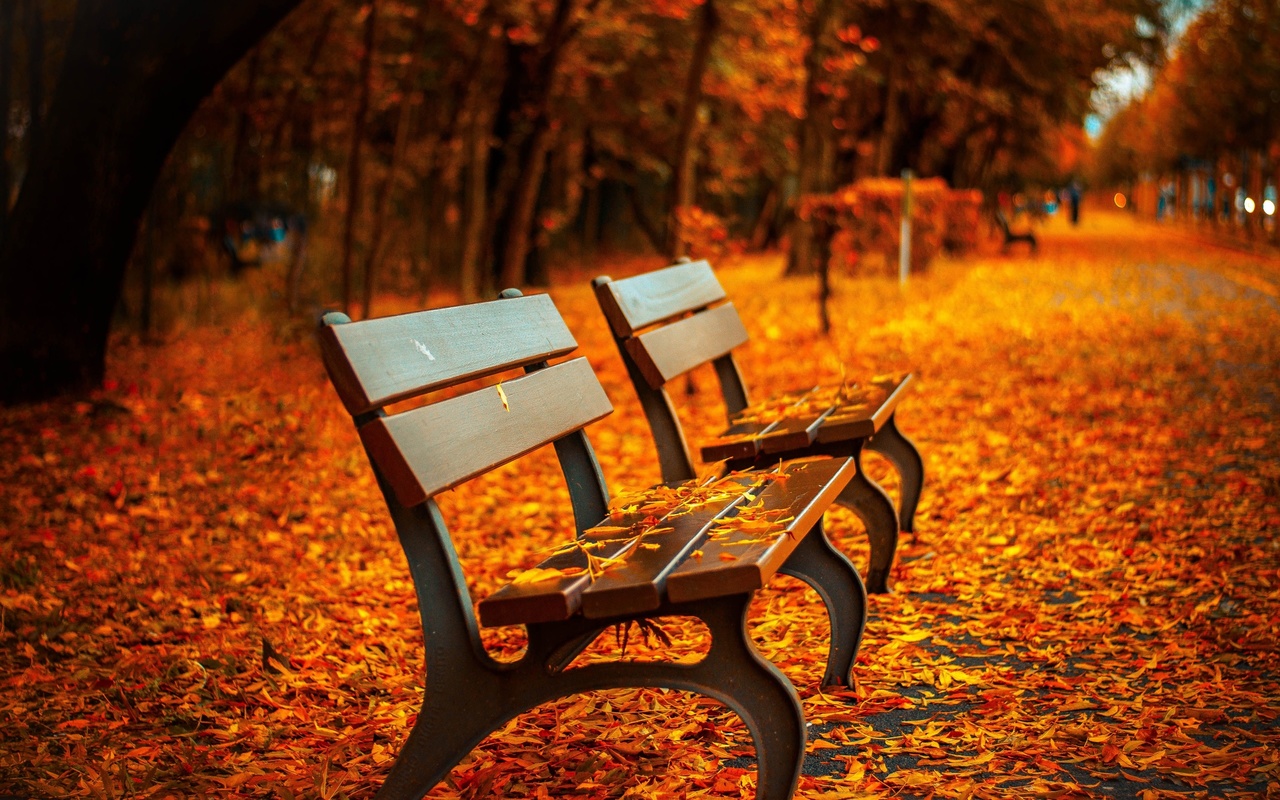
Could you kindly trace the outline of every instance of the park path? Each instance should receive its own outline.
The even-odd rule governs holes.
[[[877,333],[890,353],[896,340],[924,375],[923,390],[903,408],[903,427],[918,434],[933,478],[919,536],[903,548],[898,596],[874,599],[864,659],[896,661],[893,685],[908,702],[873,715],[859,731],[883,756],[867,767],[890,790],[908,796],[1055,796],[1128,797],[1277,795],[1280,698],[1276,650],[1280,605],[1277,540],[1280,463],[1275,425],[1280,341],[1280,260],[1220,248],[1123,218],[1104,218],[1080,231],[1050,226],[1036,258],[991,259],[941,273]],[[844,770],[817,757],[811,770]],[[918,643],[907,642],[921,628],[930,634]],[[852,756],[857,747],[830,751]]]
[[[779,279],[779,258],[724,259],[721,275],[753,334],[741,363],[757,392],[900,369],[921,376],[899,419],[924,452],[928,476],[915,536],[903,539],[892,595],[875,596],[851,691],[818,692],[827,621],[804,585],[781,578],[753,603],[752,624],[758,647],[793,679],[814,728],[798,798],[1280,797],[1280,543],[1280,431],[1275,427],[1280,261],[1219,248],[1124,216],[1087,215],[1078,231],[1050,221],[1034,258],[1017,251],[937,264],[902,290],[886,277],[837,275],[833,335],[819,337],[812,279]],[[0,700],[0,794],[46,797],[366,797],[385,773],[421,694],[421,639],[404,561],[350,426],[325,379],[311,340],[267,315],[189,327],[161,348],[121,340],[112,350],[109,385],[91,398],[0,411]],[[640,691],[582,696],[524,715],[483,743],[430,797],[750,797],[753,748],[736,717],[693,696]],[[538,458],[440,498],[476,596],[563,540],[568,505],[549,458]],[[658,471],[641,413],[583,278],[552,291],[617,410],[588,431],[612,487],[654,483]],[[677,394],[692,437],[710,434],[722,421],[708,374]],[[858,564],[867,558],[859,522],[837,509],[827,530]],[[696,658],[698,633],[673,622],[671,646],[633,640],[625,657],[644,657],[650,645]],[[489,631],[495,650],[518,647],[518,631]],[[586,657],[619,658],[611,636]],[[884,463],[869,466],[894,491]],[[599,264],[619,277],[627,265]]]

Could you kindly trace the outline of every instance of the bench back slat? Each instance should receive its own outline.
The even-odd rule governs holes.
[[[648,326],[726,299],[726,293],[706,260],[680,264],[637,276],[609,282],[601,303],[604,313],[617,337],[627,337]]]
[[[398,502],[410,506],[527,453],[559,437],[606,416],[613,409],[587,360],[580,357],[502,383],[388,417],[375,418],[360,428],[360,438],[394,490]],[[504,299],[499,306],[514,302]]]
[[[727,303],[626,339],[624,345],[648,383],[654,389],[694,368],[726,354],[747,341],[748,334],[733,303]]]
[[[348,411],[354,416],[458,382],[564,355],[576,349],[575,341],[548,295],[534,295],[323,327],[321,334],[322,346],[332,381]]]

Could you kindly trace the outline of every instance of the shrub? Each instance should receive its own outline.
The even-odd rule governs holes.
[[[680,227],[680,237],[686,253],[695,258],[717,258],[725,254],[731,247],[727,225],[721,217],[697,206],[688,206],[677,210]]]
[[[864,179],[826,195],[811,195],[801,199],[798,210],[800,217],[814,222],[814,234],[820,245],[829,248],[831,266],[857,272],[862,254],[883,254],[888,272],[897,272],[904,185],[902,180],[889,178]],[[911,272],[923,272],[943,248],[952,253],[964,253],[976,246],[981,193],[976,191],[951,191],[941,179],[916,179],[912,183],[912,213]]]

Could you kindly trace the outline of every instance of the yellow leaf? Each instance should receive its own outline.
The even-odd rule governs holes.
[[[930,631],[924,630],[918,630],[909,633],[892,636],[895,640],[909,643],[918,642],[931,637]]]
[[[631,526],[598,526],[585,530],[583,535],[593,538],[598,538],[611,537],[629,533],[633,530]]]
[[[512,585],[524,585],[580,575],[585,571],[580,568],[561,569],[536,567],[527,570],[508,573],[508,577],[512,579]]]
[[[971,758],[955,760],[950,760],[949,763],[954,766],[966,767],[975,766],[979,766],[987,763],[993,760],[995,754],[991,751],[986,752]]]
[[[497,392],[505,410],[509,412],[510,408],[507,396],[500,382],[496,386]]]

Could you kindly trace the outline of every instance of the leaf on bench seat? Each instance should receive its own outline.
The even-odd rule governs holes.
[[[700,448],[703,460],[724,459],[742,461],[751,459],[762,453],[779,455],[801,451],[815,443],[829,443],[869,437],[879,429],[893,412],[903,390],[913,378],[910,374],[897,375],[877,375],[865,383],[850,383],[843,380],[838,385],[782,394],[750,406],[732,418],[730,427]]]
[[[751,497],[752,477],[734,473],[719,477],[673,485],[663,485],[617,497],[609,516],[585,532],[583,537],[558,546],[538,567],[509,574],[514,580],[477,605],[482,625],[490,626],[565,619],[582,609],[583,595],[596,581],[626,566],[637,550],[646,555],[659,551],[670,534],[680,529],[698,534],[717,516],[744,497]],[[683,545],[674,543],[677,552]]]
[[[673,572],[667,582],[668,599],[674,603],[754,590],[762,587],[781,566],[797,544],[799,537],[807,534],[856,471],[852,459],[821,458],[809,460],[786,462],[786,478],[782,480],[763,478],[774,473],[760,473],[762,489],[749,503],[735,507],[736,517],[720,520],[702,546],[703,558],[688,559]]]
[[[564,569],[535,567],[527,570],[514,570],[508,573],[507,577],[512,579],[512,584],[518,586],[580,575],[585,571],[579,567]]]

